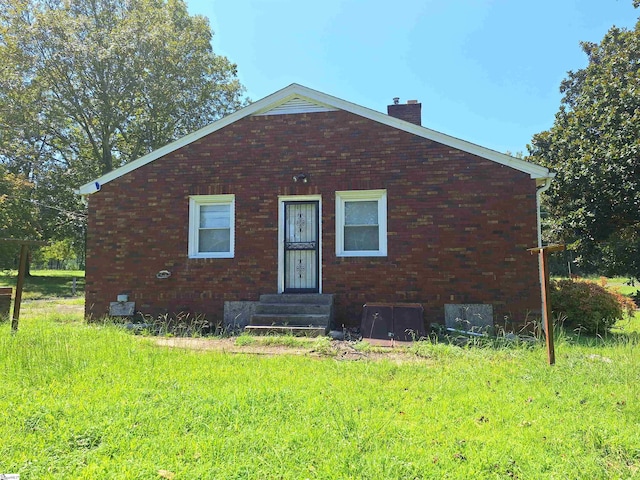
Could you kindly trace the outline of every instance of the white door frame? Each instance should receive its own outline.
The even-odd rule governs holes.
[[[285,202],[294,201],[318,201],[318,282],[318,291],[322,294],[322,203],[322,199],[321,195],[284,195],[278,197],[278,278],[277,293],[283,293],[285,289],[284,260],[284,241],[285,235],[284,228],[285,210],[284,206]]]

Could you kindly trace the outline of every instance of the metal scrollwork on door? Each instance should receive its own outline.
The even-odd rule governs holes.
[[[288,250],[312,250],[316,248],[316,242],[286,242],[284,247]]]
[[[306,227],[307,223],[306,219],[301,212],[299,215],[298,213],[298,217],[295,222],[295,226],[298,231],[298,232],[302,233]]]
[[[296,271],[298,274],[299,278],[302,278],[305,273],[307,269],[306,265],[304,264],[302,260],[299,260],[299,262],[296,267]]]

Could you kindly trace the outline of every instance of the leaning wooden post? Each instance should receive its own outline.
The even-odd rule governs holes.
[[[29,249],[29,245],[36,245],[41,246],[48,245],[49,242],[32,240],[25,240],[10,238],[0,238],[0,243],[19,244],[20,246],[20,259],[16,289],[11,326],[12,333],[16,332],[18,328],[19,317],[21,304],[22,295],[26,274],[27,260]]]
[[[553,327],[551,301],[550,303],[550,278],[548,262],[548,254],[566,249],[564,245],[550,245],[545,247],[540,247],[529,249],[532,254],[538,253],[541,272],[540,280],[541,284],[543,325],[544,326],[548,360],[549,365],[555,365],[555,360],[554,337]]]
[[[16,332],[18,328],[20,311],[22,294],[26,272],[26,265],[28,253],[28,243],[21,243],[19,268],[16,286],[16,290],[11,328],[12,332]]]

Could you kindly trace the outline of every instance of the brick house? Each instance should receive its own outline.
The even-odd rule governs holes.
[[[365,302],[410,303],[423,306],[425,323],[444,323],[445,304],[487,304],[493,307],[494,320],[500,323],[506,317],[520,325],[531,312],[540,312],[538,261],[525,250],[539,243],[539,193],[548,186],[553,175],[544,168],[420,126],[420,103],[391,104],[386,115],[307,88],[295,83],[210,125],[80,187],[78,192],[88,200],[86,291],[86,315],[102,317],[119,295],[126,294],[137,310],[152,314],[187,311],[220,320],[225,302],[257,301],[261,294],[333,293],[334,325],[358,326]]]

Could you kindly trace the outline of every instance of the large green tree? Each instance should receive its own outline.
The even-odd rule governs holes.
[[[13,174],[0,164],[0,269],[16,267],[14,260],[20,247],[15,244],[3,242],[3,238],[30,239],[38,239],[38,229],[34,221],[38,216],[38,206],[30,200],[33,184],[20,175]]]
[[[585,266],[597,269],[604,273],[634,276],[640,280],[640,20],[634,30],[612,27],[599,44],[583,42],[581,47],[588,57],[588,67],[568,74],[560,87],[564,96],[553,126],[550,130],[535,135],[529,148],[530,160],[548,166],[558,173],[544,203],[549,214],[546,234],[551,240],[568,242]]]
[[[34,185],[29,198],[41,205],[39,223],[43,237],[57,239],[81,236],[80,230],[82,206],[73,193],[74,188],[230,113],[244,104],[244,89],[238,80],[236,66],[225,57],[215,54],[211,45],[212,34],[207,18],[189,15],[184,0],[0,0],[0,161],[9,171],[26,179]]]

